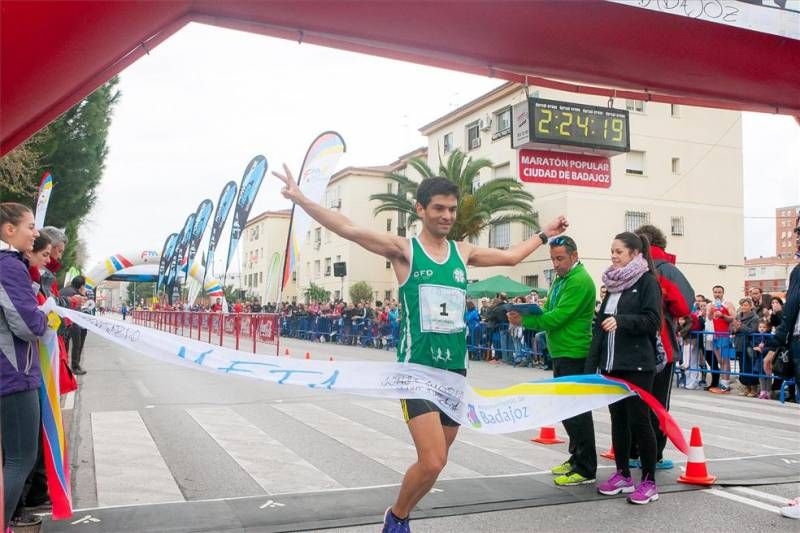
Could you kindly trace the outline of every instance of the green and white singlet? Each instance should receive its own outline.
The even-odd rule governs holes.
[[[416,363],[441,369],[466,369],[467,359],[465,314],[467,279],[465,265],[454,241],[448,241],[448,256],[442,264],[431,259],[416,238],[410,238],[411,257],[408,277],[399,290],[402,312],[400,323],[400,339],[398,345],[398,361]]]

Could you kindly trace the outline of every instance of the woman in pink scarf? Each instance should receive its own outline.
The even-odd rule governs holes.
[[[661,322],[662,296],[650,253],[648,238],[626,231],[614,237],[611,248],[611,264],[601,279],[608,290],[594,321],[592,346],[587,360],[587,373],[594,372],[599,368],[604,375],[625,380],[651,393],[657,362],[657,337]],[[646,504],[659,498],[654,478],[657,449],[655,435],[650,420],[649,407],[637,396],[624,399],[609,406],[612,426],[612,442],[615,453],[617,471],[605,482],[598,486],[598,491],[604,495],[629,494],[628,501],[635,504]],[[637,434],[642,466],[641,482],[635,486],[629,467],[631,433]]]

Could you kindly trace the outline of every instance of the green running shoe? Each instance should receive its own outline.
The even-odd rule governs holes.
[[[552,468],[550,472],[554,475],[562,475],[569,474],[572,470],[572,466],[569,461],[565,461],[565,462],[559,465]]]
[[[553,480],[556,486],[575,486],[579,485],[595,483],[597,479],[593,478],[588,478],[576,472],[572,472],[567,474],[556,477]]]

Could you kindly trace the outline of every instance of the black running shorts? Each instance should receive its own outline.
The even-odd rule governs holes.
[[[401,405],[406,423],[418,416],[431,412],[438,412],[440,417],[441,425],[449,427],[458,427],[460,424],[447,415],[432,401],[421,399],[401,399]],[[457,373],[466,376],[466,369],[449,369],[449,371]]]

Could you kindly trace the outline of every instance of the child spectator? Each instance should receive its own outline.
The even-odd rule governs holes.
[[[752,299],[746,296],[739,301],[740,308],[730,326],[730,330],[734,337],[734,345],[737,357],[741,361],[739,381],[744,388],[739,391],[740,396],[757,397],[756,385],[759,379],[751,374],[757,373],[757,369],[754,365],[754,355],[750,335],[757,331],[759,318],[755,311]]]
[[[765,355],[769,361],[775,355],[769,356],[774,352],[775,346],[774,339],[769,335],[771,331],[770,326],[769,319],[763,318],[758,322],[758,333],[764,336],[756,339],[753,351],[756,357],[756,361],[754,365],[754,371],[757,369],[762,372],[767,376],[759,379],[759,388],[758,399],[771,399],[770,393],[771,389],[771,378],[772,372],[771,365],[764,365]]]

